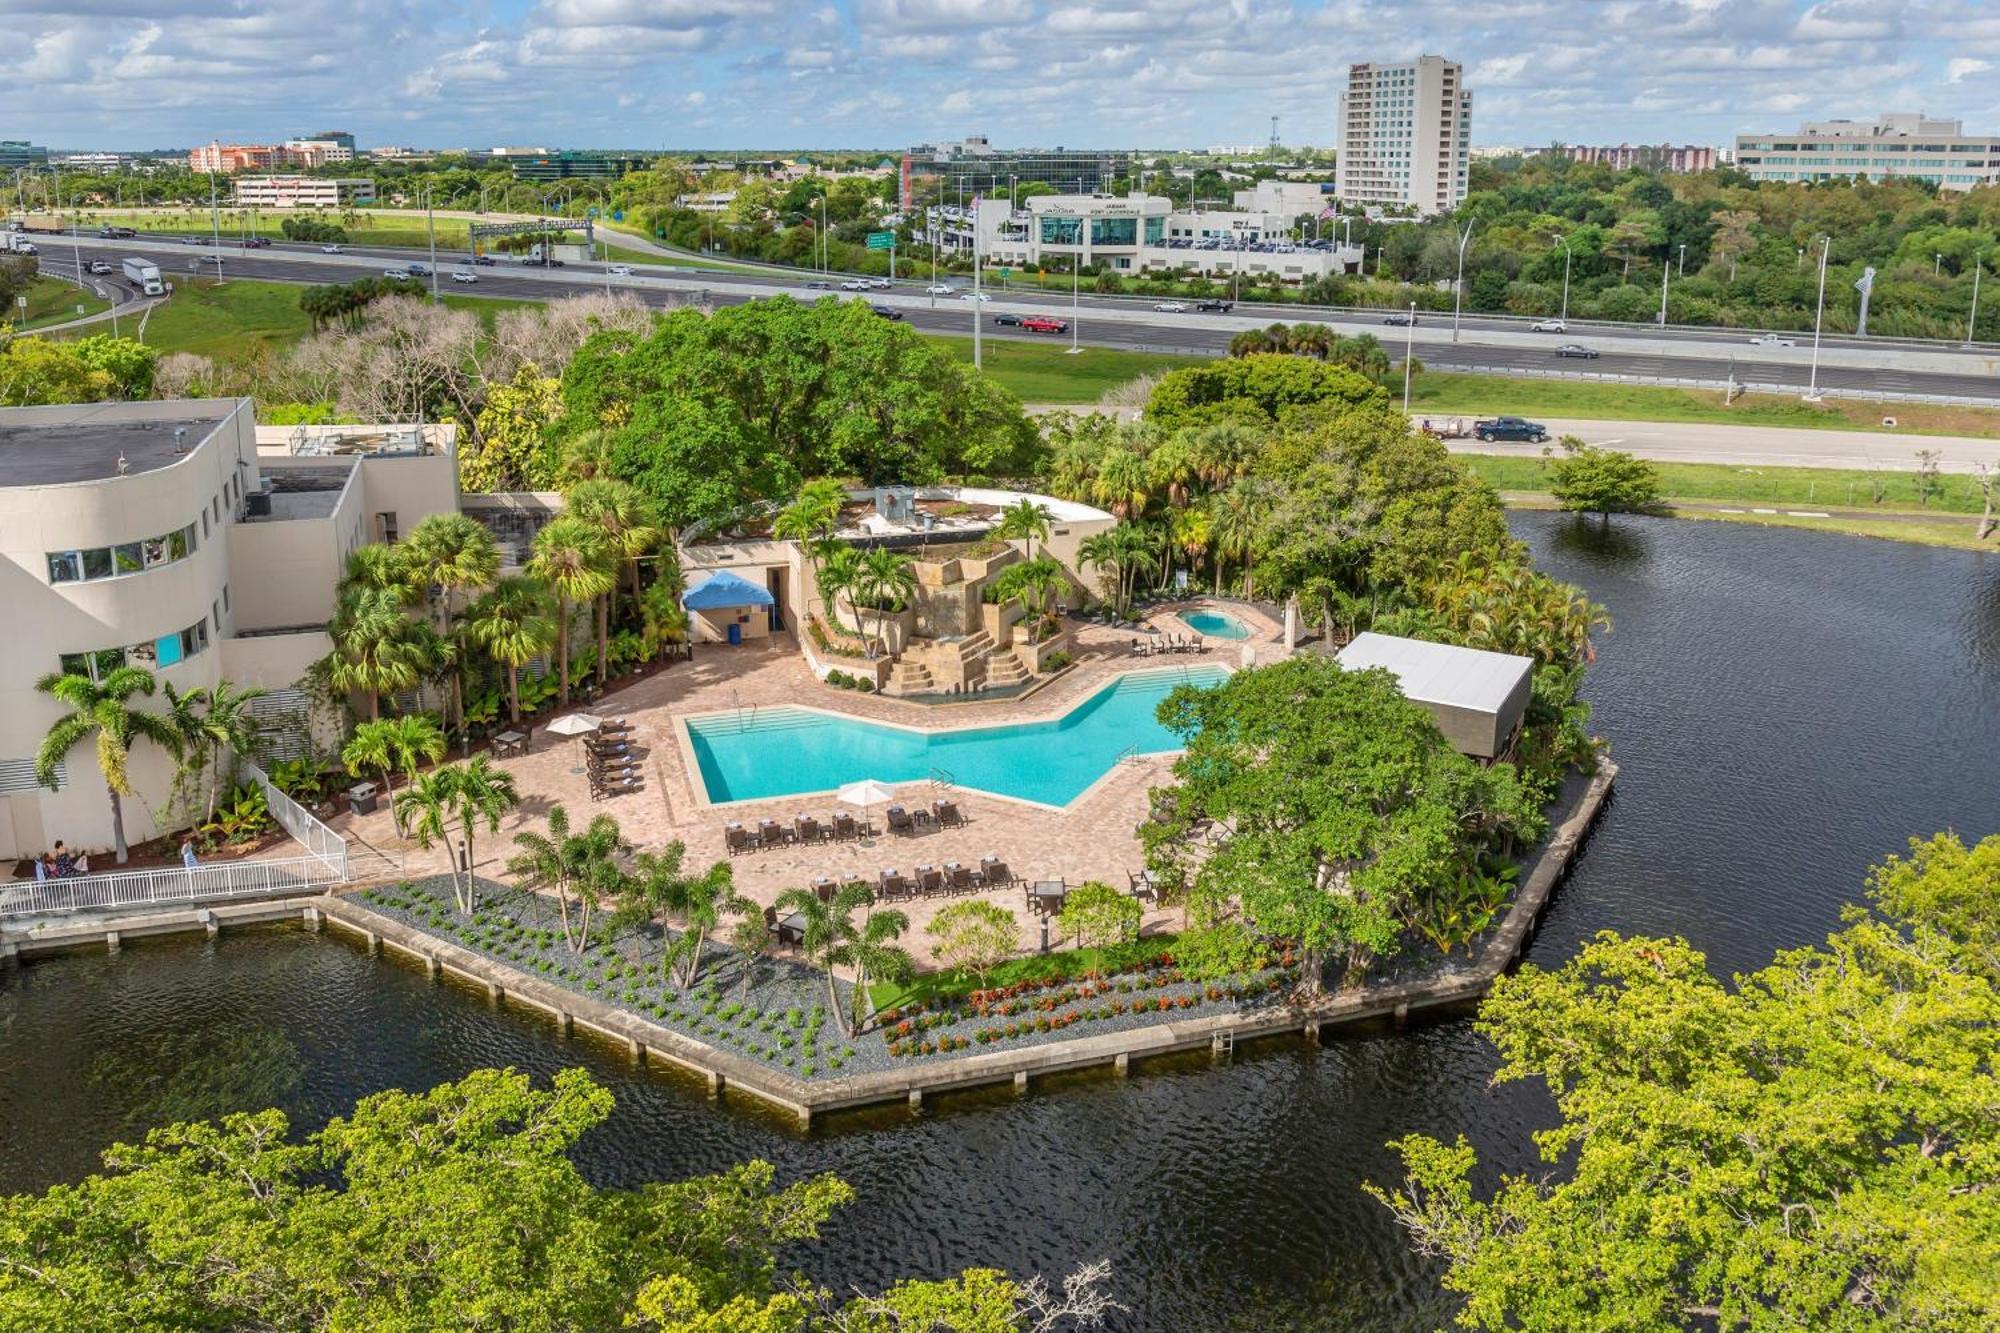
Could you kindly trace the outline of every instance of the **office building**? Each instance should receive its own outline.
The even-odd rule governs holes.
[[[0,170],[11,171],[19,169],[34,170],[48,166],[49,155],[46,147],[31,144],[24,141],[0,140]]]
[[[224,144],[213,142],[188,152],[189,171],[199,173],[225,173],[242,170],[266,170],[291,164],[283,145]]]
[[[650,167],[652,159],[644,156],[572,151],[529,153],[496,150],[496,154],[507,157],[515,180],[552,181],[575,178],[594,179],[615,179]]]
[[[1706,146],[1642,145],[1621,144],[1613,146],[1565,145],[1559,150],[1572,161],[1606,165],[1616,170],[1639,169],[1670,174],[1688,174],[1712,170],[1719,164],[1716,148]]]
[[[1963,191],[2000,180],[2000,136],[1967,136],[1960,121],[1906,113],[1890,113],[1873,122],[1838,120],[1804,123],[1796,134],[1745,134],[1736,138],[1735,165],[1756,181],[1803,182],[1862,177],[1872,181],[1909,179],[1926,180],[1946,190]]]
[[[376,199],[375,182],[369,178],[337,178],[288,175],[239,176],[232,183],[235,204],[240,207],[295,208],[336,208],[374,203]]]
[[[1066,270],[1072,262],[1129,276],[1180,271],[1221,278],[1274,276],[1288,282],[1361,270],[1362,247],[1337,245],[1331,237],[1292,236],[1301,213],[1288,208],[1178,209],[1165,196],[1053,195],[1033,197],[1014,210],[1004,195],[980,200],[977,211],[944,204],[925,210],[947,247],[968,249],[976,226],[979,252],[990,264],[1035,269],[1052,265]],[[1238,202],[1272,201],[1257,191],[1242,191]]]
[[[335,140],[321,140],[299,139],[287,141],[284,147],[292,164],[307,167],[317,167],[329,164],[353,162],[355,155],[353,149]]]
[[[109,805],[90,745],[76,747],[59,767],[54,791],[37,783],[33,756],[64,708],[34,686],[54,671],[101,678],[119,665],[140,665],[183,691],[227,681],[273,691],[257,708],[276,742],[299,743],[306,706],[300,680],[332,647],[325,631],[347,556],[368,542],[396,539],[429,514],[459,510],[454,432],[450,426],[257,427],[249,398],[67,405],[0,410],[0,618],[8,627],[9,651],[0,654],[0,857],[9,860],[46,851],[58,840],[94,853],[112,845]],[[159,747],[141,743],[133,747],[129,776],[137,797],[122,802],[127,836],[134,844],[164,832],[175,765]]]
[[[984,136],[915,146],[903,155],[900,170],[900,196],[903,209],[913,208],[920,199],[968,205],[973,198],[1008,193],[1020,184],[1040,183],[1065,193],[1084,195],[1107,191],[1113,182],[1130,174],[1131,153],[1121,151],[1054,149],[995,150]]]
[[[331,143],[346,151],[347,157],[339,160],[352,160],[357,148],[354,134],[344,130],[326,130],[298,137],[306,141]]]
[[[1461,203],[1467,191],[1472,94],[1464,85],[1460,64],[1427,54],[1412,62],[1397,64],[1357,64],[1349,67],[1347,89],[1340,95],[1335,191],[1343,202],[1412,210],[1421,217],[1451,210]]]

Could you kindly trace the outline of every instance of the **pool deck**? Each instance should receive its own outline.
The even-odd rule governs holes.
[[[1241,641],[1197,655],[1142,658],[1131,653],[1133,631],[1076,626],[1076,665],[1025,700],[926,704],[831,688],[815,678],[787,634],[737,647],[702,645],[692,663],[676,664],[587,706],[594,715],[623,716],[635,726],[645,789],[594,804],[589,798],[580,743],[536,734],[530,754],[497,762],[514,776],[522,800],[495,834],[482,834],[475,842],[478,872],[499,878],[517,832],[546,829],[549,806],[562,803],[576,824],[602,812],[614,816],[626,837],[643,850],[683,841],[691,866],[728,860],[740,892],[762,906],[818,877],[862,876],[872,883],[880,871],[957,860],[969,866],[996,854],[1025,879],[1102,880],[1122,890],[1144,861],[1135,830],[1148,813],[1147,791],[1167,779],[1171,756],[1137,756],[1122,761],[1068,806],[1058,810],[962,787],[944,794],[922,781],[898,786],[900,803],[914,807],[946,794],[957,800],[967,825],[908,837],[885,835],[859,842],[795,844],[729,857],[722,830],[727,821],[790,820],[799,813],[828,817],[839,808],[829,796],[789,796],[709,806],[679,724],[684,716],[781,705],[805,705],[866,720],[921,728],[993,726],[1061,716],[1125,672],[1177,666],[1239,666]],[[399,858],[409,878],[446,870],[442,847],[426,850],[396,835],[386,804],[371,816],[340,815],[330,822],[337,831]],[[897,904],[912,922],[904,943],[923,965],[929,963],[928,921],[959,897],[919,899]],[[1040,920],[1027,910],[1022,888],[982,895],[1016,913],[1022,952],[1040,948]],[[1161,930],[1178,914],[1150,910],[1143,928]],[[1254,641],[1260,661],[1276,660],[1284,651],[1276,643]],[[882,829],[883,806],[867,812]],[[1175,605],[1153,619],[1174,622]]]

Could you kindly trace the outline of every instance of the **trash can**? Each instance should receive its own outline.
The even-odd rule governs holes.
[[[348,789],[351,811],[358,815],[373,814],[377,807],[377,784],[364,782],[354,785]]]
[[[727,626],[727,642],[732,646],[740,646],[743,642],[743,633],[741,623],[733,622]]]

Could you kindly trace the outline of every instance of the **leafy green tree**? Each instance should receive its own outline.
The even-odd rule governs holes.
[[[104,334],[92,334],[73,341],[71,349],[82,364],[109,377],[111,394],[117,398],[135,401],[152,397],[154,373],[159,354],[155,349],[133,339]]]
[[[1017,949],[1019,940],[1015,913],[983,899],[969,899],[942,907],[926,928],[926,933],[935,941],[932,951],[936,961],[960,974],[972,973],[983,988],[987,975]]]
[[[39,337],[19,337],[0,343],[0,406],[28,406],[102,401],[113,396],[114,378],[110,373],[84,360],[68,344]]]
[[[541,374],[535,366],[523,364],[506,383],[487,383],[483,405],[458,460],[461,484],[468,491],[556,490],[564,479],[560,452],[555,445],[556,424],[562,413],[561,380]]]
[[[501,580],[487,593],[473,602],[465,613],[468,637],[505,670],[511,722],[520,724],[519,670],[529,661],[547,652],[557,639],[554,600],[541,584],[529,578],[514,577]]]
[[[93,740],[99,772],[105,783],[112,815],[115,861],[122,865],[130,858],[123,823],[122,797],[135,794],[128,775],[133,742],[146,739],[180,759],[182,739],[169,720],[160,714],[132,706],[133,696],[152,697],[156,688],[156,678],[143,668],[120,665],[95,682],[87,676],[50,673],[37,680],[36,689],[70,710],[50,726],[35,755],[36,782],[57,791],[57,767],[77,745]]]
[[[2000,980],[1992,944],[2000,927],[2000,838],[1968,848],[1950,834],[1913,843],[1909,859],[1891,858],[1870,877],[1873,910],[1852,909],[1824,946],[1782,951],[1769,967],[1725,985],[1685,941],[1599,936],[1559,969],[1530,967],[1496,982],[1477,1026],[1500,1050],[1499,1081],[1540,1080],[1554,1096],[1561,1123],[1534,1136],[1548,1172],[1479,1185],[1475,1150],[1416,1134],[1396,1142],[1407,1174],[1399,1188],[1369,1187],[1409,1230],[1417,1250],[1445,1263],[1445,1286],[1467,1298],[1458,1322],[1481,1329],[1884,1328],[1977,1329],[2000,1323],[2000,1225],[1993,1198],[2000,1134],[1992,1103]]]
[[[1662,499],[1662,480],[1658,469],[1651,463],[1623,452],[1590,446],[1574,436],[1566,436],[1560,441],[1564,454],[1551,465],[1551,492],[1565,510],[1595,513],[1606,521],[1611,513],[1642,513],[1658,510]]]
[[[1236,903],[1261,933],[1297,942],[1305,961],[1300,985],[1309,994],[1318,990],[1327,958],[1339,952],[1352,972],[1395,945],[1410,904],[1428,887],[1471,865],[1494,836],[1539,832],[1539,814],[1525,800],[1508,763],[1485,768],[1451,750],[1426,709],[1405,699],[1387,671],[1344,672],[1332,659],[1309,655],[1241,672],[1212,688],[1180,686],[1159,706],[1159,721],[1187,745],[1172,769],[1176,781],[1144,835],[1150,859],[1177,876],[1207,905]],[[1232,829],[1231,836],[1213,849],[1191,834],[1202,819]]]
[[[1135,936],[1143,917],[1143,908],[1131,894],[1123,893],[1100,881],[1088,881],[1069,890],[1058,918],[1061,933],[1070,937],[1082,948],[1110,948]]]
[[[516,876],[523,888],[555,890],[565,940],[572,952],[581,953],[590,943],[590,917],[601,904],[623,896],[627,878],[618,860],[630,850],[612,816],[598,814],[581,833],[572,833],[566,808],[558,804],[550,808],[547,834],[524,830],[513,839],[521,850],[507,865],[508,873]],[[572,916],[572,898],[577,906]]]

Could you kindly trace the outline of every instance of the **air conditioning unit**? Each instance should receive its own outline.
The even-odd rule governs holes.
[[[245,497],[245,513],[247,518],[269,518],[272,513],[272,503],[270,491],[261,491],[247,493]]]

